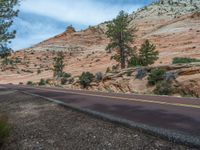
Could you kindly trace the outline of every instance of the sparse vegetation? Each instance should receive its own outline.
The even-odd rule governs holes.
[[[46,79],[46,84],[51,84],[49,83],[53,80],[51,79]]]
[[[8,123],[8,119],[5,115],[1,115],[0,113],[0,150],[2,146],[9,136],[10,132],[10,127]]]
[[[173,93],[173,88],[170,82],[164,81],[162,81],[156,84],[156,88],[154,89],[154,93],[158,95],[172,95]]]
[[[79,77],[80,83],[84,89],[85,88],[88,87],[94,78],[94,75],[92,73],[88,72],[83,72],[81,76]]]
[[[178,57],[174,58],[172,63],[175,64],[180,64],[189,63],[196,62],[200,62],[200,59],[190,58],[185,58],[187,57],[183,58],[181,57]]]
[[[39,68],[37,71],[37,74],[41,74],[41,70]]]
[[[46,85],[46,81],[43,79],[42,78],[38,84],[39,86],[43,86]]]
[[[128,61],[128,67],[146,66],[153,64],[156,60],[158,60],[159,57],[157,56],[159,55],[158,51],[154,50],[156,49],[156,46],[152,44],[151,44],[149,40],[145,40],[143,44],[142,44],[140,49],[139,50],[139,55],[136,54],[132,52],[132,53],[129,60]],[[136,49],[135,47],[134,49]]]
[[[145,40],[143,44],[142,44],[140,49],[139,52],[139,60],[141,65],[143,66],[147,66],[152,64],[157,60],[158,60],[159,57],[157,56],[159,55],[158,51],[154,50],[156,49],[156,46],[152,44],[151,44],[149,40]]]
[[[6,57],[7,58],[3,59],[2,64],[4,66],[9,65],[14,66],[14,64],[15,64],[13,60]]]
[[[134,67],[141,66],[140,60],[138,56],[137,55],[133,55],[133,57],[132,55],[128,62],[128,67],[131,68],[129,67]]]
[[[61,84],[64,85],[67,83],[68,79],[66,78],[61,78]]]
[[[35,84],[31,81],[29,81],[28,80],[27,85],[32,86]]]
[[[58,56],[54,58],[54,68],[53,69],[54,73],[54,77],[58,77],[56,78],[62,77],[63,73],[63,70],[65,66],[64,61],[64,53],[62,52],[58,52],[57,55]]]
[[[69,78],[71,77],[71,74],[67,73],[63,73],[62,75],[61,82],[62,86],[63,85],[67,83]]]
[[[148,84],[151,85],[156,85],[157,83],[162,81],[163,79],[164,81],[164,76],[166,72],[165,70],[161,69],[153,69],[149,75],[148,80]]]
[[[62,77],[65,78],[70,78],[71,76],[71,74],[63,72]]]
[[[23,82],[19,82],[19,85],[23,85]]]
[[[15,58],[14,62],[17,64],[18,64],[22,62],[21,58],[17,58],[19,57]]]
[[[22,69],[21,71],[23,72],[30,73],[35,73],[33,71],[29,70]]]

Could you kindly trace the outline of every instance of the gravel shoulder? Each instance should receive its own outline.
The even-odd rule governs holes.
[[[131,129],[95,118],[92,116],[71,110],[53,103],[47,101],[43,99],[23,94],[16,91],[9,91],[5,89],[0,89],[0,109],[1,113],[8,115],[10,124],[12,128],[11,135],[9,139],[2,149],[5,150],[95,150],[156,150],[192,150],[192,148],[187,147],[168,142],[141,132],[140,131]]]

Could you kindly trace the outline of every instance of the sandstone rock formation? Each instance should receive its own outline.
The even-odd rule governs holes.
[[[160,58],[152,67],[160,65],[170,70],[178,70],[178,82],[187,87],[189,86],[193,87],[199,92],[198,88],[194,87],[200,87],[199,82],[199,67],[185,66],[171,66],[172,60],[175,57],[183,57],[200,58],[200,0],[160,0],[140,9],[136,12],[129,15],[129,28],[137,28],[136,37],[132,44],[133,48],[135,46],[139,47],[143,41],[143,40],[148,39],[155,44],[157,49],[160,53]],[[74,76],[78,76],[84,71],[88,71],[93,73],[100,72],[105,72],[108,67],[112,68],[113,65],[116,65],[116,61],[110,60],[112,54],[106,53],[105,48],[110,40],[105,36],[106,29],[106,22],[96,26],[90,27],[88,29],[76,32],[72,26],[68,27],[65,32],[42,42],[27,49],[16,52],[12,55],[13,60],[17,60],[19,61],[13,69],[2,70],[0,73],[0,83],[8,83],[12,82],[17,84],[21,82],[25,83],[30,80],[36,82],[43,78],[52,78],[53,73],[52,70],[53,58],[55,57],[56,51],[65,51],[65,60],[66,64],[65,71],[72,74]],[[100,83],[98,88],[94,86],[91,88],[99,89],[128,92],[139,92],[147,93],[152,90],[146,87],[146,80],[138,80],[128,77],[124,77],[124,73],[120,71],[110,76],[116,80],[112,80],[108,74],[104,83]],[[189,83],[191,77],[195,82]],[[136,71],[133,67],[132,72]]]

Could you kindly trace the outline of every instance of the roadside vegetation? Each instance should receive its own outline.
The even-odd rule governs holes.
[[[0,150],[1,148],[6,141],[10,134],[10,127],[8,123],[8,119],[5,115],[1,115],[0,113]]]
[[[174,90],[173,84],[172,84],[176,77],[175,78],[174,74],[167,74],[165,70],[163,69],[152,69],[148,77],[148,82],[149,86],[155,86],[155,89],[153,91],[154,94],[161,95],[171,95],[173,94]]]
[[[95,77],[92,73],[88,72],[83,72],[81,76],[79,77],[80,83],[83,88],[87,88],[93,80]]]
[[[172,95],[174,91],[173,87],[171,83],[166,81],[161,81],[162,82],[158,82],[156,85],[156,87],[153,92],[155,93],[153,94],[162,95]]]
[[[32,86],[35,84],[31,81],[29,81],[28,80],[27,85]]]
[[[43,79],[41,79],[38,85],[41,86],[42,86],[46,85],[46,81]]]
[[[53,67],[54,76],[55,78],[59,78],[63,76],[64,71],[63,71],[65,66],[64,61],[64,57],[65,57],[63,52],[61,51],[59,52],[57,52],[57,57],[54,58],[54,62]]]
[[[152,86],[155,85],[161,81],[164,80],[164,76],[166,72],[164,71],[166,70],[160,69],[153,69],[150,73],[148,79],[148,84]]]
[[[175,64],[183,64],[196,62],[200,62],[200,59],[190,58],[183,57],[185,58],[179,57],[175,57],[177,58],[174,58],[172,63]]]

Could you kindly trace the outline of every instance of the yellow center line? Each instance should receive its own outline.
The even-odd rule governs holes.
[[[172,103],[159,101],[147,100],[140,99],[128,98],[123,97],[107,96],[103,95],[91,94],[81,93],[73,92],[65,91],[61,91],[50,89],[43,89],[35,87],[33,87],[36,89],[45,90],[57,92],[64,93],[73,94],[87,96],[97,97],[104,98],[114,99],[119,101],[121,100],[125,100],[134,102],[149,103],[164,105],[168,105],[181,107],[194,108],[200,109],[200,105],[185,104],[181,103]],[[33,89],[33,88],[29,88],[32,89]]]

